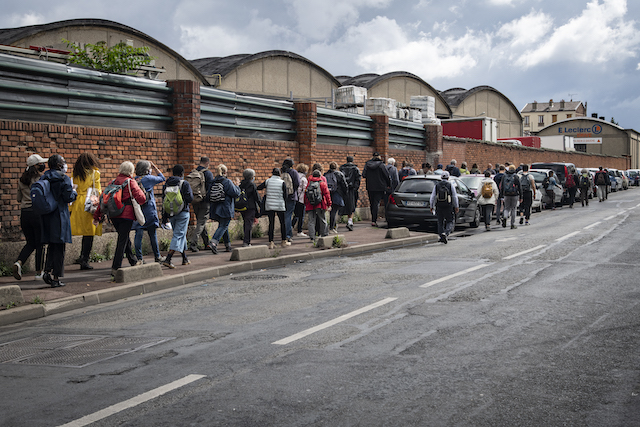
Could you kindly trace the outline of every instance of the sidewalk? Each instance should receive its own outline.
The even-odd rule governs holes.
[[[284,248],[277,244],[276,249],[270,250],[272,257],[253,261],[230,261],[231,254],[222,247],[217,255],[208,250],[201,250],[197,253],[187,252],[191,265],[181,266],[181,255],[174,256],[175,269],[162,267],[163,277],[132,283],[110,283],[111,261],[92,263],[94,270],[80,270],[80,266],[76,264],[65,267],[65,275],[62,281],[66,286],[59,288],[52,288],[41,280],[36,280],[32,272],[23,274],[23,280],[17,280],[11,276],[0,278],[0,286],[19,284],[26,304],[12,309],[0,311],[0,326],[92,305],[98,304],[183,285],[229,274],[295,263],[299,261],[328,257],[341,256],[437,241],[437,235],[432,233],[411,231],[409,238],[399,239],[386,239],[386,225],[382,228],[371,227],[367,222],[355,223],[353,232],[347,231],[345,224],[340,224],[338,230],[348,243],[346,248],[319,249],[314,247],[310,239],[294,237],[292,245]],[[268,245],[267,237],[252,239],[252,245]],[[28,304],[37,297],[46,304]],[[148,263],[153,262],[153,255],[147,255],[144,260]],[[233,241],[232,248],[241,247],[241,241]],[[130,268],[125,258],[122,268]]]

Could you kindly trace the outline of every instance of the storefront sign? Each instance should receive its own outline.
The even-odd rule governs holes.
[[[592,137],[594,138],[574,138],[574,144],[602,144],[602,138]]]
[[[598,135],[603,131],[602,125],[598,124],[594,124],[593,126],[589,127],[572,127],[558,126],[558,134],[580,134],[584,135],[585,134]]]

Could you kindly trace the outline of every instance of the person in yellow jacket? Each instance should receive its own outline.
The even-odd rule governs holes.
[[[89,258],[93,243],[94,237],[102,235],[102,223],[95,226],[92,224],[93,218],[92,212],[85,211],[85,203],[88,191],[93,187],[97,190],[98,197],[101,193],[100,174],[99,170],[100,166],[99,161],[95,155],[89,152],[85,152],[80,155],[75,163],[73,170],[73,183],[78,195],[77,200],[71,204],[71,225],[72,235],[83,236],[82,241],[81,252],[79,260],[81,270],[89,270],[94,268],[89,263]]]

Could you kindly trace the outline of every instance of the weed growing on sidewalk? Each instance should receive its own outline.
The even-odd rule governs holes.
[[[332,243],[332,247],[339,248],[347,247],[349,245],[348,244],[344,238],[339,236],[334,236]]]
[[[171,239],[167,238],[161,238],[159,242],[159,247],[160,251],[165,251],[165,252],[169,250],[171,242]]]
[[[45,304],[44,299],[43,299],[39,296],[37,294],[31,302],[33,304]]]
[[[5,262],[0,262],[0,276],[12,276],[12,268],[4,263]]]

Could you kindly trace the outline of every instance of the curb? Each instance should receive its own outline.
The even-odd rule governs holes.
[[[36,304],[23,306],[7,310],[0,311],[0,326],[4,326],[69,311],[169,289],[192,283],[208,280],[218,277],[249,271],[282,266],[295,263],[302,260],[312,260],[340,256],[348,256],[362,254],[391,249],[397,249],[420,244],[427,244],[437,242],[433,236],[417,236],[390,240],[341,248],[328,248],[321,250],[292,255],[246,261],[239,261],[229,265],[201,269],[179,275],[153,278],[115,287],[59,299],[43,304]]]

